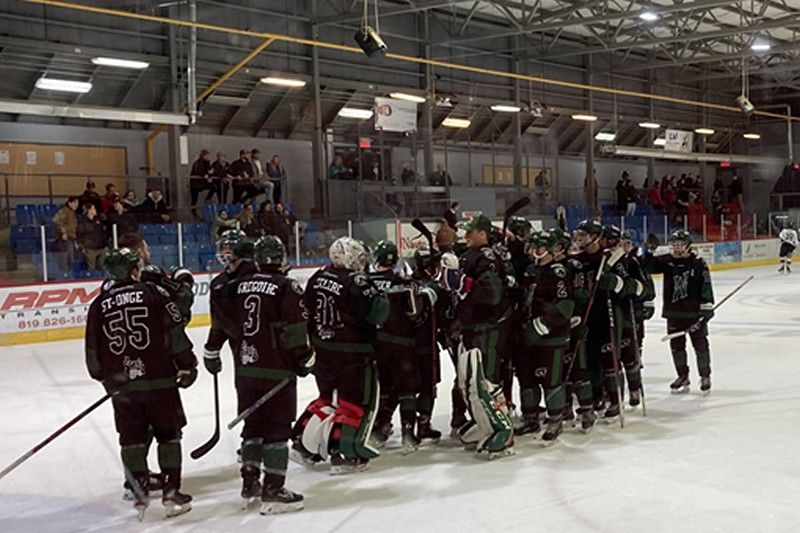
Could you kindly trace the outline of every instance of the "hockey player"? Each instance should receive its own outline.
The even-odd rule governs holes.
[[[792,226],[791,222],[787,222],[785,226],[778,235],[781,242],[779,254],[781,265],[778,271],[788,275],[791,271],[792,255],[798,244],[798,236],[797,232]]]
[[[316,354],[315,374],[320,396],[310,404],[299,418],[294,430],[294,449],[306,462],[330,458],[332,475],[351,473],[365,468],[368,461],[378,456],[378,451],[368,444],[378,404],[378,396],[373,347],[377,327],[385,321],[389,313],[389,302],[369,280],[364,272],[369,262],[369,254],[363,244],[349,237],[343,237],[334,241],[328,252],[332,264],[317,271],[308,281],[304,301],[309,314],[308,333]]]
[[[212,317],[215,328],[224,331],[230,340],[234,361],[238,411],[242,412],[285,379],[291,380],[264,405],[245,419],[242,434],[241,494],[246,506],[260,497],[262,515],[296,511],[303,508],[303,496],[284,488],[288,459],[288,442],[296,411],[296,391],[295,376],[307,376],[313,361],[313,354],[308,344],[302,299],[303,292],[298,282],[287,277],[288,267],[285,247],[277,236],[264,236],[255,243],[253,255],[258,272],[241,273],[216,292],[215,313]],[[216,336],[205,347],[205,353],[218,354],[222,347],[223,336]],[[222,361],[208,358],[216,363],[211,370],[219,372]],[[263,465],[263,484],[259,482]]]
[[[570,270],[564,263],[569,242],[559,229],[534,233],[530,239],[529,252],[535,262],[528,267],[521,281],[525,294],[522,325],[523,331],[521,353],[518,358],[517,373],[520,382],[523,423],[514,430],[519,434],[539,432],[539,407],[543,389],[548,418],[548,424],[542,436],[544,445],[552,444],[562,432],[562,419],[565,409],[565,396],[563,380],[563,365],[564,357],[569,348],[572,315],[574,310],[573,283]]]
[[[705,394],[709,393],[711,386],[710,352],[708,338],[707,321],[713,317],[714,298],[709,269],[705,261],[694,254],[691,248],[692,241],[689,233],[683,230],[676,230],[671,234],[669,242],[671,253],[660,256],[646,255],[641,263],[647,272],[664,274],[663,283],[663,309],[662,316],[667,319],[667,332],[672,333],[687,330],[696,354],[701,392]],[[673,393],[688,392],[690,386],[685,334],[670,340],[670,346],[675,367],[678,377],[669,387]]]
[[[403,453],[408,454],[417,450],[420,443],[415,430],[417,407],[417,395],[420,389],[420,359],[417,352],[417,338],[422,332],[421,327],[427,314],[425,307],[431,308],[421,300],[418,288],[412,281],[393,272],[399,258],[395,244],[390,241],[380,241],[374,251],[375,271],[369,274],[370,280],[387,297],[390,304],[389,316],[378,330],[374,346],[381,392],[373,439],[376,444],[383,446],[391,431],[391,419],[395,409],[399,403]],[[436,294],[431,289],[423,288],[425,296],[436,301]],[[427,358],[429,364],[431,351],[428,345]]]
[[[158,444],[158,456],[163,478],[162,504],[167,508],[167,517],[188,512],[191,508],[192,496],[181,492],[181,429],[187,424],[177,387],[189,387],[197,377],[197,361],[192,351],[192,345],[184,331],[183,317],[167,291],[155,284],[141,281],[140,275],[144,265],[139,255],[128,247],[109,251],[103,265],[114,284],[105,284],[100,295],[92,302],[87,318],[86,337],[86,361],[91,378],[102,382],[106,390],[115,392],[112,401],[124,468],[135,494],[135,506],[141,520],[149,503],[149,472],[147,466],[147,448],[151,429]]]
[[[523,217],[512,217],[509,222],[505,239],[505,248],[508,254],[510,268],[505,277],[507,293],[512,306],[511,315],[506,322],[506,334],[508,338],[506,345],[505,364],[505,373],[502,379],[504,394],[509,404],[509,410],[513,413],[515,406],[513,400],[513,378],[515,373],[516,357],[520,354],[523,341],[522,334],[523,310],[524,291],[521,285],[521,280],[532,261],[526,252],[526,247],[532,231],[532,224]]]
[[[443,267],[441,277],[443,287],[453,293],[457,302],[455,311],[462,338],[463,350],[458,353],[458,374],[459,384],[473,421],[459,431],[463,440],[467,445],[475,444],[478,452],[488,452],[490,459],[513,453],[513,427],[500,383],[503,369],[498,355],[503,353],[503,345],[508,339],[501,334],[502,325],[510,317],[511,307],[504,289],[504,281],[499,273],[504,269],[489,244],[489,237],[492,230],[491,220],[482,215],[476,215],[464,227],[468,249],[460,258],[459,269]]]

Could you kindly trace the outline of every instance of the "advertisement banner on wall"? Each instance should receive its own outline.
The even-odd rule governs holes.
[[[693,242],[692,247],[698,257],[703,259],[707,264],[711,264],[715,263],[715,244],[709,243],[700,243],[694,244]]]
[[[761,240],[742,241],[742,260],[769,259],[777,257],[779,245],[778,239],[765,239]]]
[[[401,132],[413,132],[417,131],[417,104],[413,102],[402,101],[390,98],[376,97],[374,103],[375,130],[379,130]]]
[[[732,263],[742,261],[742,249],[741,242],[737,241],[735,242],[723,242],[714,244],[714,263]]]
[[[102,280],[89,280],[80,282],[56,283],[0,287],[0,345],[10,344],[17,334],[23,334],[83,328],[90,304],[100,293]],[[209,313],[209,291],[210,277],[205,273],[196,273],[194,286],[195,300],[191,310],[194,317],[201,317]],[[289,275],[304,285],[318,267],[308,267],[291,270]],[[48,338],[26,337],[27,342],[37,342]]]
[[[693,146],[693,132],[671,129],[667,129],[665,135],[666,143],[663,150],[667,151],[692,152]]]

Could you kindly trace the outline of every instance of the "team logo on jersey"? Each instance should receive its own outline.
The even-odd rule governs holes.
[[[540,367],[535,369],[535,376],[541,378],[543,378],[547,376],[547,367]]]
[[[134,380],[141,377],[145,377],[145,365],[141,358],[131,359],[126,355],[123,359],[124,374],[128,377],[129,380]]]
[[[303,291],[302,287],[298,281],[294,280],[293,279],[290,283],[290,287],[292,291],[299,295],[303,295]]]
[[[239,352],[240,360],[242,365],[255,364],[259,359],[259,355],[257,350],[255,346],[249,344],[243,340],[240,347],[240,354]]]
[[[565,278],[567,274],[566,268],[561,264],[555,264],[552,268],[554,275],[559,278]]]
[[[688,297],[688,291],[690,271],[686,271],[673,276],[673,286],[672,303],[675,303]]]

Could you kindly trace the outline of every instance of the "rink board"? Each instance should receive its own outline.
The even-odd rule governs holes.
[[[47,283],[0,287],[0,346],[4,346],[79,338],[83,336],[85,320],[89,305],[99,292],[101,280],[88,280],[79,282]],[[708,262],[712,270],[758,266],[776,263],[779,243],[776,238],[741,242],[699,243],[694,245],[699,255]],[[208,293],[210,277],[207,273],[197,273],[194,290],[196,296],[192,311],[193,316],[190,326],[207,326],[209,322],[209,308]],[[306,267],[292,270],[289,275],[304,284],[319,267]],[[666,253],[669,249],[663,245],[656,253]]]

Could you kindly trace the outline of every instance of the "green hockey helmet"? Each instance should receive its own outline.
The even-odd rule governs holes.
[[[620,242],[622,238],[622,233],[620,229],[615,225],[607,225],[602,228],[601,237],[605,239],[610,246],[614,246]]]
[[[601,236],[603,228],[598,222],[590,219],[584,219],[578,223],[573,233],[573,242],[577,248],[582,249],[594,242]]]
[[[555,237],[549,230],[543,230],[532,233],[529,240],[528,252],[534,259],[539,260],[546,256],[554,247],[555,241]]]
[[[103,266],[110,279],[121,281],[129,279],[134,269],[142,269],[142,264],[141,259],[138,253],[130,248],[125,247],[121,248],[108,249]]]
[[[673,255],[681,256],[687,254],[691,248],[692,241],[690,233],[682,229],[677,229],[671,233],[669,242]]]
[[[570,248],[572,241],[572,236],[570,232],[566,230],[557,227],[547,230],[553,235],[554,239],[553,247],[550,252],[555,253],[559,251],[566,252]],[[557,245],[561,247],[561,250],[556,250]]]
[[[398,255],[398,251],[396,246],[391,240],[380,240],[377,244],[373,253],[374,262],[379,266],[388,267],[394,267],[397,263],[399,258]]]
[[[262,237],[255,242],[253,249],[253,256],[255,261],[260,268],[267,267],[275,267],[283,271],[288,270],[288,264],[286,248],[279,237],[272,235],[268,235]]]
[[[509,221],[507,228],[517,239],[525,241],[531,234],[532,230],[532,224],[526,219],[524,217],[514,216]]]
[[[240,259],[253,258],[254,245],[253,241],[242,231],[237,229],[231,229],[224,232],[221,237],[217,242],[217,259],[223,266],[227,267],[232,263]]]

